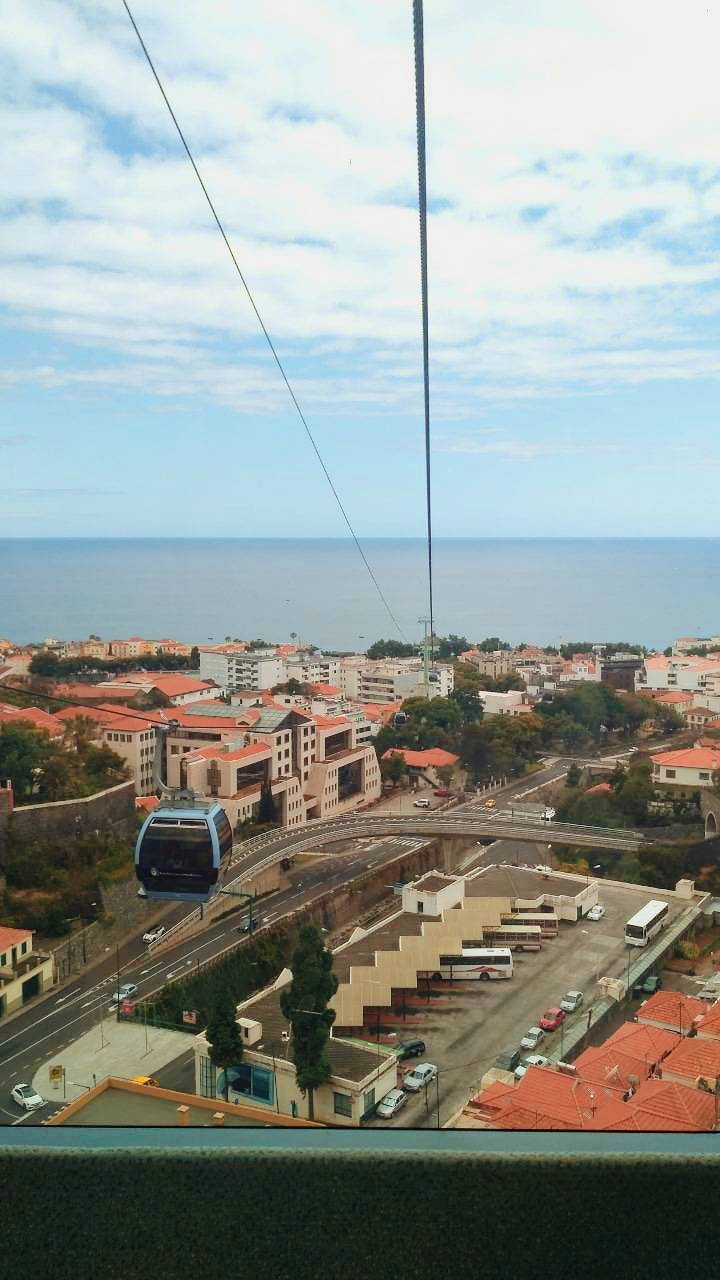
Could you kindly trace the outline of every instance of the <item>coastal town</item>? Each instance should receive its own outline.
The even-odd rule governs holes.
[[[297,639],[185,643],[170,639],[0,641],[0,1083],[3,1123],[121,1123],[709,1130],[718,1127],[720,1056],[720,636],[681,638],[660,653],[638,645],[584,642],[552,647],[426,634],[417,646],[379,639],[364,652],[330,653]],[[220,888],[199,907],[146,894],[135,850],[154,813],[190,804],[205,812],[223,811],[233,834]],[[295,1045],[303,1036],[289,993],[302,984],[300,937],[331,975],[314,1014],[327,1029],[311,1073],[302,1076]],[[50,1009],[53,1024],[41,1062],[23,1048]]]

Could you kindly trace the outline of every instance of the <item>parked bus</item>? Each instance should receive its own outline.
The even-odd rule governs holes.
[[[625,930],[625,941],[627,945],[644,946],[661,931],[667,922],[669,908],[668,903],[652,900],[626,923]]]
[[[525,910],[523,911],[514,911],[510,914],[502,914],[501,919],[501,924],[506,925],[540,926],[542,940],[557,937],[559,930],[558,918],[555,912],[533,912]]]
[[[486,980],[513,977],[513,960],[510,948],[463,947],[461,953],[453,955],[443,955],[439,957],[440,970],[435,972],[432,976],[453,980],[466,980],[475,979]]]
[[[514,951],[540,951],[542,942],[542,935],[541,926],[537,924],[532,926],[513,922],[513,924],[505,924],[489,928],[483,928],[484,941],[495,946],[508,947]]]

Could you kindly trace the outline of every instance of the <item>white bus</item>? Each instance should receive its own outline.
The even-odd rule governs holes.
[[[542,943],[542,930],[539,924],[531,925],[519,924],[513,923],[483,929],[484,940],[494,946],[507,947],[514,951],[540,951]]]
[[[432,976],[453,980],[464,980],[477,979],[484,980],[508,978],[513,977],[513,960],[510,948],[463,947],[461,953],[453,955],[443,955],[439,957],[440,970],[435,972]]]
[[[540,926],[542,939],[557,937],[559,930],[558,917],[554,911],[540,912],[516,910],[509,914],[502,913],[501,924],[506,925]]]
[[[658,934],[667,922],[669,907],[667,903],[660,901],[652,900],[625,924],[625,944],[643,947]]]

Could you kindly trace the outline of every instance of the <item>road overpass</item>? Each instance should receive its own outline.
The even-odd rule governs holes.
[[[538,822],[516,817],[492,816],[465,810],[455,809],[408,816],[363,816],[356,813],[345,817],[308,823],[302,829],[274,831],[252,839],[239,848],[239,856],[231,863],[234,883],[291,854],[341,840],[397,834],[427,838],[446,836],[463,836],[476,840],[505,838],[537,844],[567,845],[590,849],[616,849],[635,853],[646,841],[641,834],[623,829],[610,829],[558,822]]]

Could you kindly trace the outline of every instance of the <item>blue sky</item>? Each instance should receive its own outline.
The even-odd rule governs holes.
[[[469,0],[427,0],[425,13],[434,495],[434,528],[439,535],[714,535],[719,480],[720,114],[715,62],[720,16],[704,4],[660,2],[473,5]],[[113,0],[4,0],[0,40],[0,105],[3,163],[0,292],[0,536],[343,535],[344,525],[216,232],[120,4]],[[258,6],[138,0],[134,11],[356,530],[363,536],[423,534],[424,473],[411,5],[377,0],[357,7],[269,0]]]

